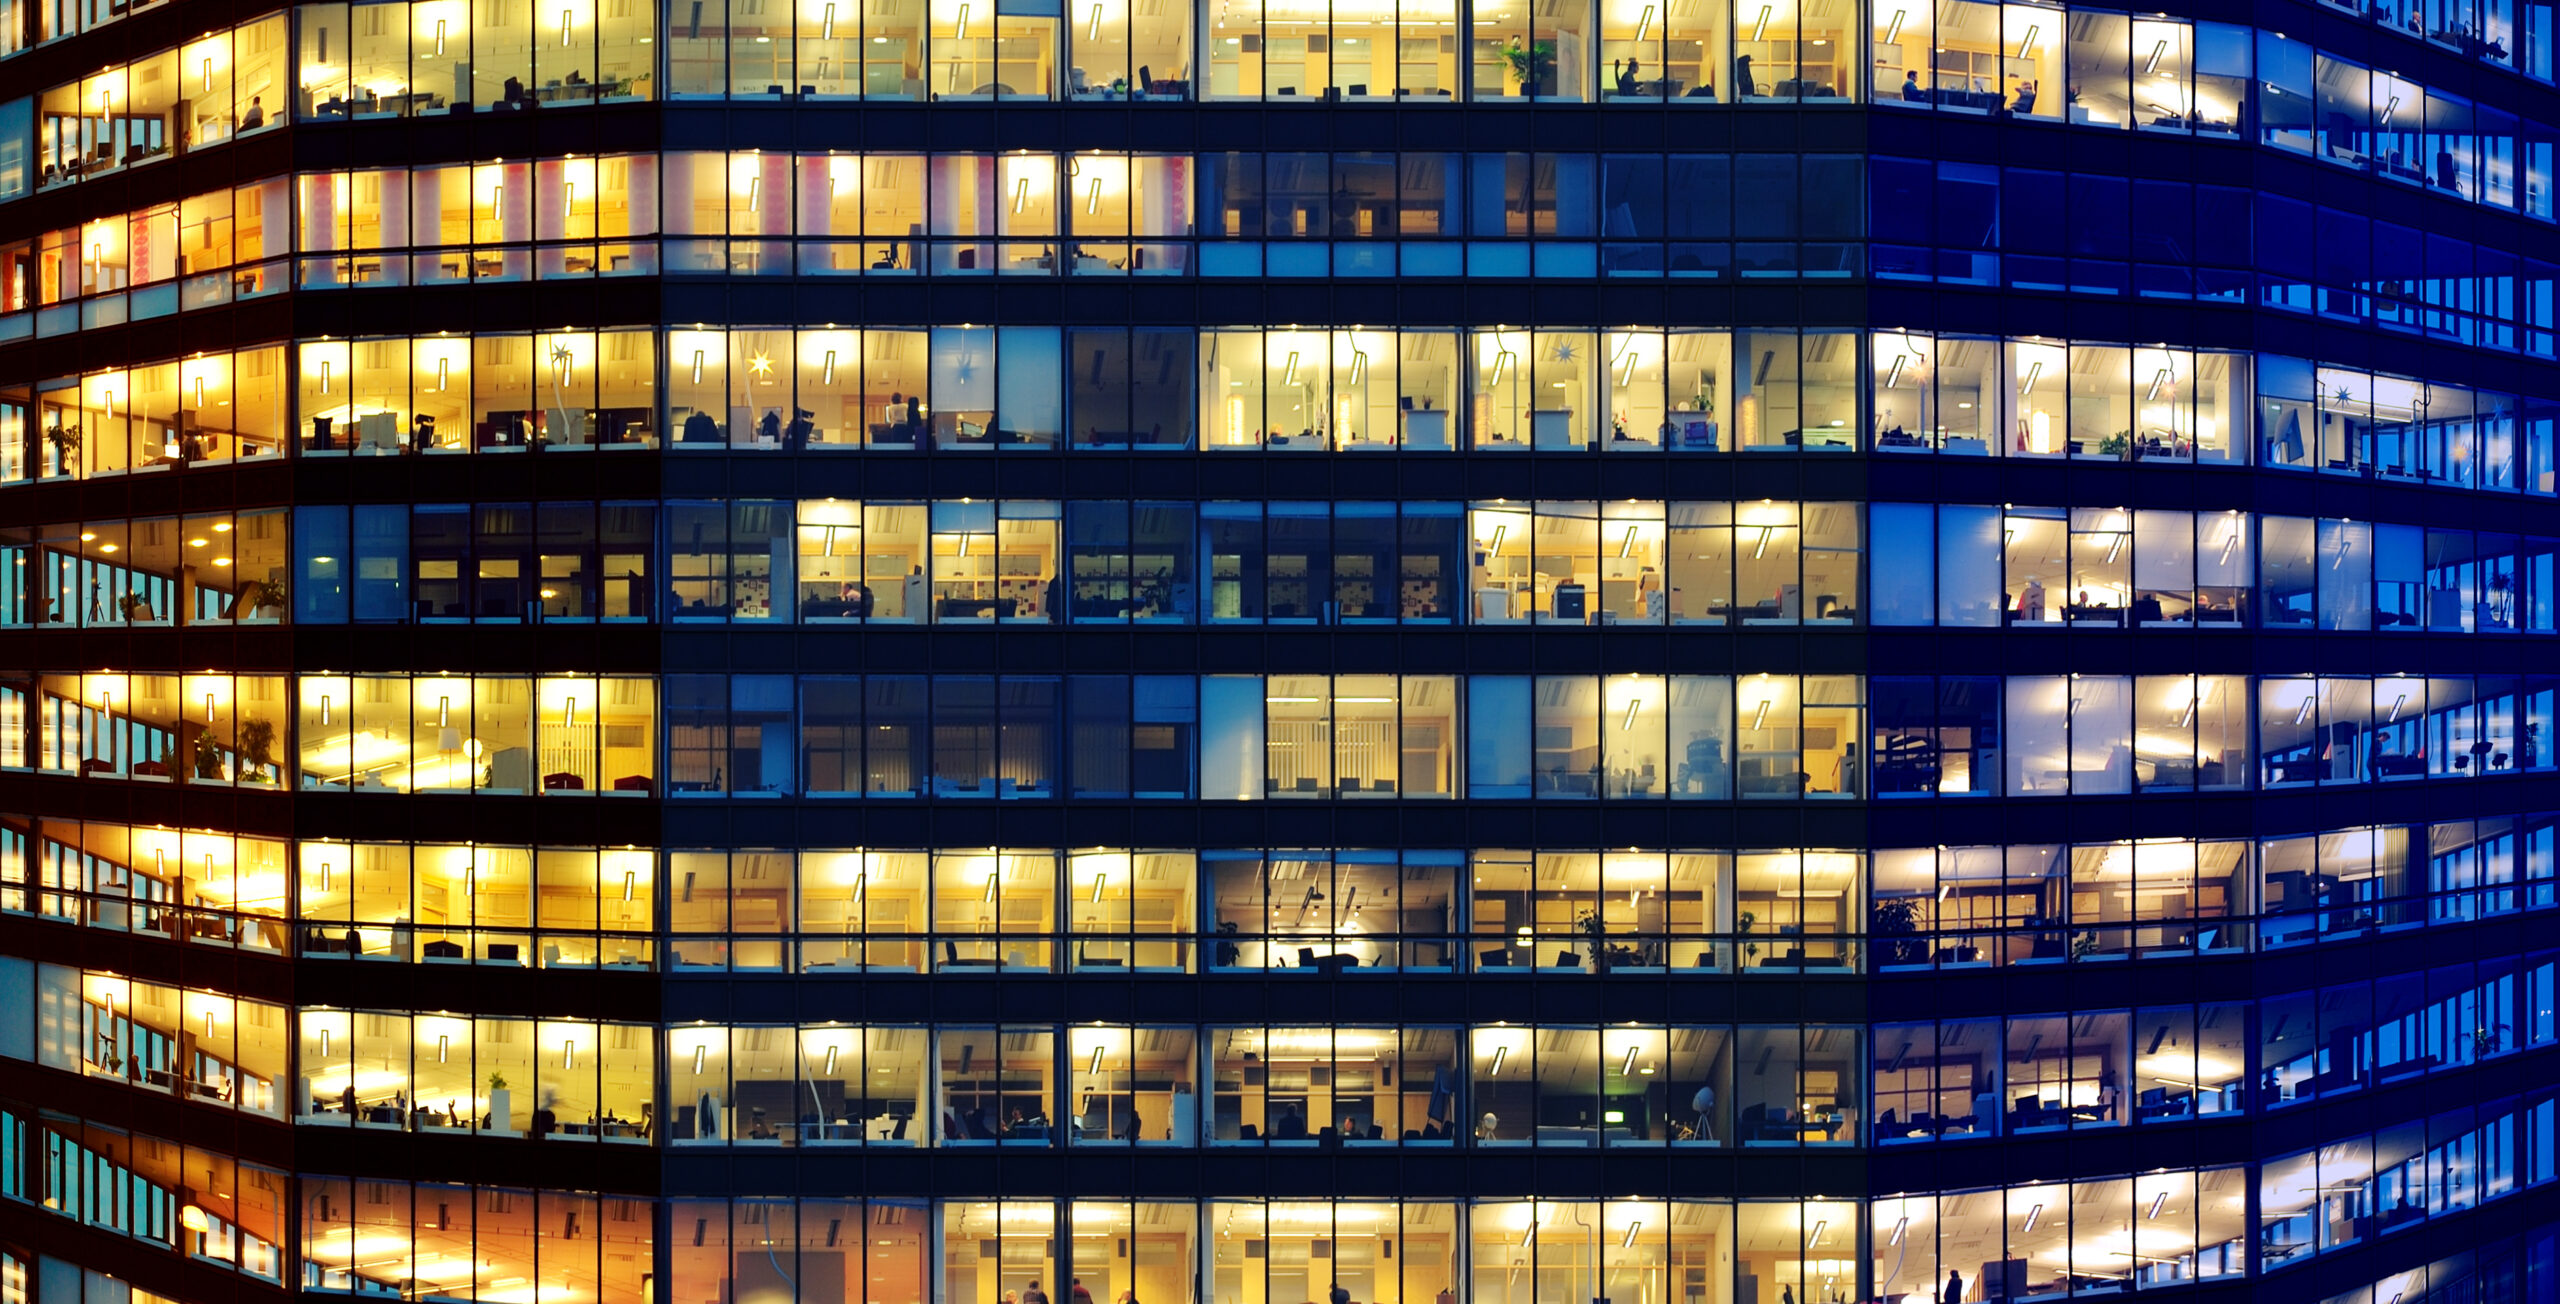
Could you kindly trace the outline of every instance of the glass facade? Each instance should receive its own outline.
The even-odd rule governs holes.
[[[363,1298],[513,1304],[1973,1304],[2127,1295],[2352,1304],[2534,1304],[2560,1298],[2560,680],[2542,639],[2560,635],[2560,23],[2545,0],[2270,0],[2143,13],[2062,3],[1247,0],[393,0],[179,9],[154,0],[0,0],[0,1304]]]

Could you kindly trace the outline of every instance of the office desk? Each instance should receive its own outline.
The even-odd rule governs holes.
[[[1622,1126],[1538,1125],[1535,1130],[1535,1143],[1540,1146],[1575,1147],[1595,1148],[1602,1145],[1632,1142],[1638,1139],[1632,1129]]]
[[[1928,102],[1943,106],[1990,112],[1997,111],[2005,106],[2006,101],[2000,92],[1959,88],[1936,88],[1924,92]]]
[[[1799,1142],[1818,1133],[1826,1140],[1832,1139],[1844,1122],[1840,1116],[1833,1115],[1820,1118],[1786,1119],[1761,1118],[1752,1125],[1757,1135],[1746,1138],[1746,1144],[1753,1142]]]
[[[1531,415],[1532,442],[1535,447],[1543,449],[1569,448],[1574,446],[1572,435],[1573,412],[1569,409],[1543,409],[1533,411]]]
[[[1402,441],[1407,448],[1434,450],[1445,450],[1449,448],[1449,411],[1445,409],[1417,409],[1401,411],[1400,418]]]

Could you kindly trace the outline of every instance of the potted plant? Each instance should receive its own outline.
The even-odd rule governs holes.
[[[265,783],[275,763],[272,754],[276,733],[273,722],[262,719],[247,719],[240,723],[238,729],[238,749],[243,761],[239,768],[239,778],[244,782]]]
[[[1877,963],[1885,965],[1912,965],[1925,963],[1928,957],[1928,946],[1920,938],[1920,904],[1918,899],[1903,897],[1878,900],[1871,908],[1870,932],[1875,941]]]
[[[2130,460],[2132,448],[2130,432],[2120,431],[2106,437],[2100,442],[2098,450],[2101,456],[2124,460]]]
[[[1515,36],[1501,50],[1502,57],[1520,88],[1520,94],[1527,97],[1539,94],[1554,71],[1555,44],[1550,41],[1524,42]]]
[[[145,605],[141,596],[137,593],[130,593],[119,596],[116,600],[119,617],[128,624],[137,620],[137,611],[143,609]]]
[[[488,1078],[487,1130],[497,1132],[511,1131],[511,1096],[506,1079],[502,1073],[493,1071]]]
[[[1750,934],[1756,923],[1756,913],[1746,911],[1739,913],[1737,918],[1736,935],[1746,937]],[[1745,940],[1742,945],[1742,953],[1746,963],[1757,955],[1758,949],[1756,942]]]
[[[241,591],[242,602],[262,618],[273,619],[280,615],[286,600],[286,594],[282,585],[274,581],[254,580],[247,583]]]
[[[1589,953],[1592,967],[1595,972],[1605,971],[1607,967],[1608,953],[1603,920],[1597,911],[1588,910],[1577,913],[1576,927],[1582,933],[1585,945]]]
[[[198,779],[217,780],[221,778],[222,752],[210,730],[200,730],[196,734],[192,747],[192,762],[193,776]]]
[[[56,454],[62,474],[76,474],[78,455],[82,439],[79,425],[64,425],[58,424],[47,428],[45,438],[52,446]]]

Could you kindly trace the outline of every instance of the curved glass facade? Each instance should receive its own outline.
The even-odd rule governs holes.
[[[2131,1294],[2346,1304],[2537,1304],[2560,1296],[2560,677],[2542,640],[2560,635],[2560,23],[2542,0],[2267,0],[2145,13],[2055,3],[1101,0],[0,3],[0,1304],[365,1298],[510,1304],[1997,1304]]]

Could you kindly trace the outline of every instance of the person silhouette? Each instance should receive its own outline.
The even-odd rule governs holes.
[[[1963,1287],[1959,1273],[1951,1269],[1941,1296],[1941,1304],[1963,1304]]]

